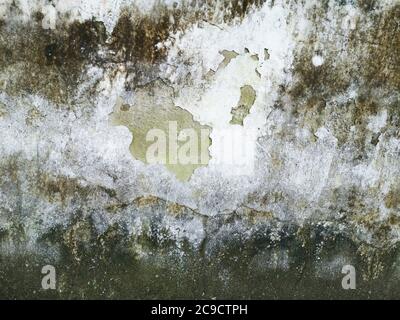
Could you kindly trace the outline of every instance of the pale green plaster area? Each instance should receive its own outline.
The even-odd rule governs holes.
[[[233,108],[231,113],[232,115],[232,120],[229,122],[232,124],[236,124],[243,125],[243,121],[248,115],[252,106],[253,106],[256,98],[256,92],[253,88],[253,87],[249,85],[244,85],[246,86],[241,87],[241,92],[240,99],[237,106]]]
[[[172,88],[160,80],[157,80],[143,87],[138,88],[135,92],[134,104],[126,104],[120,97],[118,100],[111,115],[111,123],[116,126],[121,125],[126,127],[133,133],[133,139],[130,147],[130,151],[135,158],[145,163],[149,163],[147,156],[151,150],[155,150],[154,154],[158,156],[158,152],[162,152],[160,156],[166,160],[163,164],[170,171],[176,175],[177,179],[184,181],[189,180],[194,171],[198,168],[207,165],[210,159],[209,150],[211,143],[210,134],[211,128],[195,121],[191,113],[175,105],[173,99],[174,93]],[[192,155],[191,159],[195,160],[188,163],[182,161],[182,154],[186,156]],[[159,137],[151,134],[155,130],[164,134],[165,139],[159,139]],[[183,136],[182,134],[188,129],[194,134]],[[165,149],[156,149],[155,144],[160,145],[164,145]],[[172,145],[176,142],[176,148]]]

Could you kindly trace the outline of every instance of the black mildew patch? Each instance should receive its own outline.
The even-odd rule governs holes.
[[[170,33],[177,31],[180,16],[176,16],[174,20],[169,18],[173,13],[166,10],[155,18],[146,15],[134,14],[125,9],[122,13],[112,33],[110,48],[115,51],[115,55],[120,62],[133,62],[137,61],[150,63],[154,63],[164,57],[166,49],[157,47],[157,45],[168,39]]]
[[[62,15],[58,14],[56,30],[42,29],[43,12],[32,12],[30,22],[23,22],[18,17],[23,14],[16,2],[9,7],[6,22],[0,21],[0,88],[11,95],[30,93],[41,95],[54,102],[73,104],[79,84],[86,79],[85,71],[89,65],[96,65],[109,70],[116,69],[122,63],[127,67],[127,89],[131,89],[155,79],[158,74],[158,66],[167,55],[167,48],[162,44],[167,40],[174,41],[173,33],[184,30],[200,20],[212,23],[236,23],[252,10],[262,5],[264,0],[240,0],[218,2],[202,0],[178,3],[170,7],[160,4],[154,7],[150,13],[142,13],[132,5],[123,9],[113,31],[108,35],[102,22],[93,20],[71,22],[68,14]]]
[[[175,34],[179,31],[183,31],[200,22],[206,22],[215,24],[240,22],[247,14],[264,4],[266,0],[233,0],[220,2],[200,0],[201,1],[182,2],[171,7],[160,4],[149,14],[140,13],[135,7],[126,7],[121,13],[109,40],[110,58],[113,62],[124,63],[127,68],[126,90],[131,90],[158,78],[158,66],[165,58],[168,53],[168,48],[163,45],[168,39],[172,44],[175,40]]]
[[[224,18],[225,23],[226,22],[230,22],[236,18],[242,18],[252,9],[250,8],[258,7],[262,6],[266,1],[266,0],[225,0],[223,4]]]
[[[97,52],[106,39],[106,31],[102,22],[91,20],[80,22],[76,21],[68,25],[64,23],[55,30],[47,30],[42,28],[40,21],[41,15],[35,14],[35,22],[23,25],[19,24],[11,24],[2,27],[0,42],[0,85],[4,91],[12,95],[31,93],[41,95],[56,103],[64,103],[69,101],[81,79],[83,69],[89,64],[101,63]]]
[[[368,85],[375,87],[387,87],[388,89],[400,91],[400,3],[389,10],[383,12],[373,16],[373,25],[365,39],[361,36],[358,40],[366,46],[367,57],[363,74]]]
[[[372,88],[378,88],[390,90],[400,90],[400,4],[387,10],[374,11],[362,17],[355,28],[346,36],[335,38],[341,43],[324,43],[324,52],[314,51],[318,31],[324,32],[315,27],[316,32],[311,35],[307,43],[295,57],[293,72],[297,81],[292,84],[290,92],[293,98],[302,99],[308,96],[317,95],[323,98],[328,98],[344,92],[351,84]],[[313,66],[312,57],[317,54],[321,54],[324,58],[324,63],[320,66]],[[361,8],[373,8],[373,1],[359,1]],[[315,12],[322,19],[326,19],[324,11]],[[345,44],[345,48],[340,48],[341,44]]]
[[[388,109],[388,118],[394,125],[399,117],[399,108],[391,105],[392,97],[400,92],[400,5],[378,10],[373,9],[378,5],[373,1],[364,1],[355,3],[362,13],[356,21],[356,25],[346,33],[342,30],[341,22],[334,26],[338,31],[332,36],[332,30],[325,30],[323,21],[329,23],[326,9],[322,6],[314,10],[310,16],[314,26],[314,30],[305,43],[296,53],[292,70],[295,80],[282,89],[291,103],[283,107],[291,110],[295,122],[299,123],[314,132],[322,126],[328,127],[338,140],[339,145],[346,144],[352,144],[353,154],[363,157],[368,153],[368,148],[374,145],[367,141],[374,140],[367,127],[371,117],[384,109]],[[317,55],[323,57],[323,63],[319,65],[313,65],[313,57]],[[349,93],[353,92],[350,98]]]

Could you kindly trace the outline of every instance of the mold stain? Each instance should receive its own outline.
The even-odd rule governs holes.
[[[208,165],[209,159],[209,148],[211,144],[210,135],[210,127],[202,125],[195,121],[189,112],[174,105],[173,98],[174,93],[172,88],[160,80],[157,80],[135,90],[135,100],[133,104],[129,105],[119,98],[110,117],[111,123],[116,126],[121,125],[126,127],[133,133],[133,140],[130,146],[130,151],[134,158],[148,164],[148,156],[149,148],[154,144],[154,140],[148,136],[152,129],[160,130],[165,135],[165,141],[156,141],[162,144],[166,143],[164,159],[163,165],[177,177],[180,181],[187,181],[191,176],[196,168]],[[195,152],[195,160],[188,163],[181,162],[179,157],[181,150],[189,143],[192,138],[196,141],[194,145],[196,150],[189,150],[188,152]],[[194,129],[195,137],[181,138],[181,133],[187,129]],[[177,144],[178,155],[171,144]],[[171,128],[171,123],[176,124],[176,128]]]
[[[267,0],[233,0],[229,1],[225,0],[223,3],[224,21],[227,22],[231,21],[236,18],[242,18],[249,12],[252,7],[259,7],[263,5],[266,1]]]
[[[11,95],[17,95],[27,93],[34,93],[45,97],[55,103],[65,103],[70,101],[82,79],[84,69],[90,64],[95,64],[99,62],[98,49],[106,41],[106,32],[103,23],[93,20],[89,20],[81,23],[76,21],[68,25],[63,25],[55,30],[44,30],[38,22],[28,25],[12,25],[4,27],[1,34],[5,35],[0,38],[0,80],[3,84],[4,91]]]
[[[165,57],[166,49],[157,47],[157,45],[168,39],[171,33],[176,32],[178,28],[180,19],[179,15],[175,12],[171,12],[166,9],[162,10],[160,14],[154,17],[146,15],[141,15],[134,11],[132,12],[126,9],[121,14],[113,31],[112,31],[109,48],[115,52],[115,58],[121,62],[133,62],[137,61],[145,63],[153,64]],[[171,15],[175,19],[170,19]]]
[[[400,208],[400,188],[392,190],[391,189],[384,199],[385,205],[387,208],[392,209]]]
[[[0,121],[1,119],[1,118],[6,116],[7,115],[7,111],[5,105],[3,105],[0,101]]]
[[[367,42],[367,49],[366,47],[367,57],[366,66],[364,76],[367,84],[373,87],[387,87],[393,90],[400,90],[400,4],[396,4],[393,8],[382,12],[373,16],[373,25],[369,32]]]
[[[44,117],[41,113],[37,108],[33,108],[29,110],[25,121],[27,125],[34,125],[36,121],[37,121],[43,118]]]
[[[310,20],[314,24],[313,31],[304,45],[300,46],[295,54],[292,71],[293,81],[283,89],[282,95],[287,97],[288,104],[282,107],[291,112],[294,121],[304,127],[309,129],[313,134],[322,126],[328,126],[338,140],[338,146],[348,145],[353,149],[355,159],[362,159],[374,145],[370,142],[373,137],[368,136],[368,119],[384,109],[388,109],[388,117],[395,124],[398,118],[398,108],[391,107],[387,101],[400,90],[400,34],[399,30],[400,14],[400,5],[395,5],[386,9],[376,10],[377,2],[368,0],[360,1],[353,3],[362,13],[357,18],[355,27],[344,34],[338,30],[336,34],[331,36],[331,40],[334,45],[326,42],[327,35],[333,31],[325,30],[321,20],[325,19],[328,8],[313,9]],[[321,65],[313,65],[312,60],[315,55],[322,55],[325,62]],[[323,47],[323,51],[317,50],[318,47]],[[339,23],[335,28],[342,28]],[[352,96],[346,97],[352,91]],[[336,49],[342,46],[341,50]]]
[[[175,4],[171,7],[158,3],[152,9],[150,13],[142,13],[132,4],[123,9],[111,34],[107,33],[103,22],[92,19],[81,22],[76,20],[71,22],[71,13],[58,14],[56,28],[51,30],[42,28],[43,13],[39,10],[32,12],[29,22],[17,18],[25,12],[18,7],[19,2],[13,2],[9,5],[7,18],[0,21],[0,83],[7,93],[14,96],[25,94],[38,94],[57,104],[66,104],[70,106],[79,101],[78,88],[81,83],[88,79],[87,68],[94,65],[109,71],[120,68],[120,64],[124,64],[127,70],[127,78],[126,89],[132,90],[157,78],[158,65],[167,56],[167,48],[162,44],[166,41],[174,41],[174,34],[178,31],[183,31],[198,22],[219,23],[235,23],[241,20],[251,11],[261,6],[266,1],[256,0],[241,0],[216,2],[202,1],[184,1]],[[81,94],[83,98],[88,97],[93,93],[92,87]]]
[[[62,176],[54,176],[40,172],[37,178],[37,182],[38,196],[42,197],[53,203],[59,202],[63,205],[66,205],[70,202],[78,199],[85,200],[92,196],[98,196],[100,194],[110,197],[108,198],[113,198],[117,195],[114,190],[100,186],[96,186],[94,189],[83,185],[79,179]]]
[[[335,35],[334,41],[343,42],[345,48],[340,51],[336,50],[338,45],[325,44],[323,55],[326,61],[320,66],[314,66],[311,59],[316,53],[315,48],[319,35],[329,31],[321,30],[318,20],[314,21],[315,30],[309,37],[306,43],[296,55],[293,66],[293,72],[295,79],[289,91],[291,96],[298,101],[313,95],[318,95],[322,98],[328,99],[338,94],[342,94],[354,83],[358,83],[362,87],[377,87],[391,89],[400,89],[400,83],[400,60],[400,34],[399,30],[400,14],[400,5],[382,11],[373,11],[368,15],[362,16],[356,28],[344,36]],[[360,1],[359,5],[367,8],[371,6],[374,1]],[[322,19],[325,13],[316,11],[313,16],[318,16]]]
[[[243,122],[244,120],[248,115],[252,106],[253,106],[256,99],[256,92],[253,88],[253,87],[249,85],[246,85],[240,88],[240,99],[237,106],[231,110],[232,117],[232,121],[231,119],[230,124],[235,124],[242,125],[243,127]]]

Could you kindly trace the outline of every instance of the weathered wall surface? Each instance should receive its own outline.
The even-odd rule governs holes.
[[[398,252],[400,236],[400,2],[396,0],[306,0],[141,1],[137,0],[69,1],[0,0],[0,297],[117,298],[317,298],[400,297],[400,257]],[[148,164],[144,140],[148,128],[166,129],[166,121],[176,120],[178,130],[191,128],[198,132],[207,128],[205,161],[198,165]],[[57,291],[45,291],[40,288],[41,267],[47,263],[57,267]],[[357,271],[357,290],[346,291],[341,288],[342,265],[353,264]],[[224,149],[223,138],[226,133],[239,136],[232,151]],[[245,166],[231,166],[231,161],[240,156]]]

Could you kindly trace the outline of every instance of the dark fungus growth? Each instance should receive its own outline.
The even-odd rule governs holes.
[[[262,5],[266,0],[243,0],[225,1],[218,3],[211,1],[199,0],[195,1],[182,2],[171,7],[159,4],[148,14],[140,13],[136,8],[128,7],[121,12],[118,20],[110,36],[108,48],[110,49],[110,61],[117,63],[124,63],[127,69],[127,75],[125,85],[126,90],[133,90],[137,87],[150,82],[158,78],[158,65],[166,56],[169,49],[162,44],[167,40],[174,41],[174,34],[178,31],[183,31],[198,22],[207,22],[215,24],[222,23],[233,23],[244,18],[250,10]]]
[[[361,153],[366,152],[365,138],[368,133],[367,127],[370,116],[374,116],[383,108],[387,108],[389,123],[394,124],[398,123],[400,111],[398,101],[389,105],[390,98],[400,91],[400,4],[384,10],[373,10],[367,14],[363,14],[357,22],[356,28],[347,34],[338,33],[333,36],[333,43],[328,43],[321,40],[320,33],[326,32],[316,18],[314,31],[309,38],[304,46],[296,53],[292,70],[294,81],[287,86],[285,93],[291,102],[290,107],[295,120],[303,124],[313,132],[322,125],[330,126],[340,145],[354,142]],[[346,96],[350,87],[356,93],[354,98],[342,103],[338,101],[337,96]],[[312,57],[317,54],[324,56],[324,63],[318,67],[312,64]],[[359,1],[358,4],[364,8],[372,8],[374,1]],[[324,52],[315,51],[315,45],[318,41],[323,43]],[[323,10],[314,12],[322,19],[326,19],[326,14]],[[355,133],[350,132],[351,125],[357,129]],[[343,44],[343,49],[339,49]],[[355,134],[357,138],[351,136]]]
[[[213,23],[232,22],[242,18],[252,9],[263,4],[266,0],[236,0],[219,3],[213,1],[200,0],[188,2],[184,1],[171,7],[159,4],[153,8],[151,13],[140,13],[134,6],[127,7],[122,11],[113,31],[108,35],[102,22],[94,20],[67,22],[68,15],[58,17],[56,30],[47,30],[42,28],[43,13],[39,11],[33,12],[29,23],[7,21],[0,24],[0,85],[7,93],[14,95],[33,93],[43,96],[56,103],[64,103],[73,104],[78,86],[85,78],[85,68],[90,65],[106,66],[111,69],[121,62],[127,66],[128,73],[127,88],[133,88],[148,81],[157,76],[157,67],[167,54],[167,49],[162,45],[167,39],[174,40],[173,35],[176,31],[185,29],[195,23],[202,21]],[[16,2],[10,9],[10,17],[16,17],[22,13]],[[103,54],[99,54],[99,49],[103,49]]]
[[[0,39],[0,68],[3,72],[0,76],[0,83],[8,94],[16,95],[26,93],[33,93],[41,95],[56,103],[66,103],[75,92],[85,66],[91,63],[95,65],[98,61],[98,48],[106,41],[106,31],[103,23],[93,20],[81,22],[76,21],[68,25],[59,26],[56,30],[47,30],[42,28],[39,21],[31,25],[12,25],[2,32],[5,36]]]
[[[164,57],[166,53],[166,49],[158,45],[168,39],[173,40],[172,34],[179,30],[183,30],[195,23],[201,21],[207,21],[213,23],[231,22],[236,18],[243,18],[252,8],[261,6],[266,0],[242,0],[224,1],[220,6],[213,1],[200,0],[176,5],[171,8],[164,6],[159,6],[153,14],[141,14],[136,11],[125,9],[121,14],[111,36],[111,43],[110,48],[115,51],[117,57],[123,61],[143,61],[149,63],[154,63]],[[220,20],[215,13],[221,11],[224,20]]]
[[[383,12],[373,16],[373,25],[366,39],[360,39],[360,41],[365,41],[367,48],[367,58],[364,75],[368,84],[375,87],[385,87],[399,91],[400,89],[400,3],[389,10]]]
[[[232,0],[228,1],[224,0],[224,20],[225,22],[229,22],[233,20],[238,17],[239,18],[243,18],[249,11],[252,7],[259,7],[263,5],[266,1],[267,0]]]
[[[317,34],[312,34],[309,39],[309,43],[296,55],[294,63],[293,72],[297,80],[290,89],[291,96],[296,99],[303,99],[310,94],[328,98],[344,92],[352,84],[356,83],[362,86],[380,88],[390,90],[400,90],[400,4],[388,10],[371,14],[363,17],[356,28],[349,36],[337,40],[346,44],[344,51],[339,53],[335,45],[326,44],[324,54],[325,61],[323,65],[317,67],[312,64],[312,57],[316,54],[313,49]],[[368,1],[363,1],[364,6]]]
[[[75,22],[68,26],[66,34],[58,37],[52,37],[51,41],[44,47],[44,53],[46,62],[49,66],[53,64],[61,68],[66,67],[64,68],[74,71],[73,68],[80,68],[83,63],[90,61],[95,62],[98,48],[106,41],[106,33],[105,28],[102,22],[91,20],[89,20],[82,23]]]
[[[372,11],[376,8],[377,4],[377,0],[357,0],[357,3],[360,8],[365,12],[367,13]]]
[[[114,51],[118,60],[122,62],[130,62],[141,61],[149,63],[154,63],[164,57],[166,49],[157,47],[157,45],[168,39],[170,33],[176,31],[178,25],[178,21],[171,22],[169,12],[165,11],[159,16],[155,18],[147,16],[133,15],[126,11],[121,14],[121,15],[112,33],[110,48]]]

